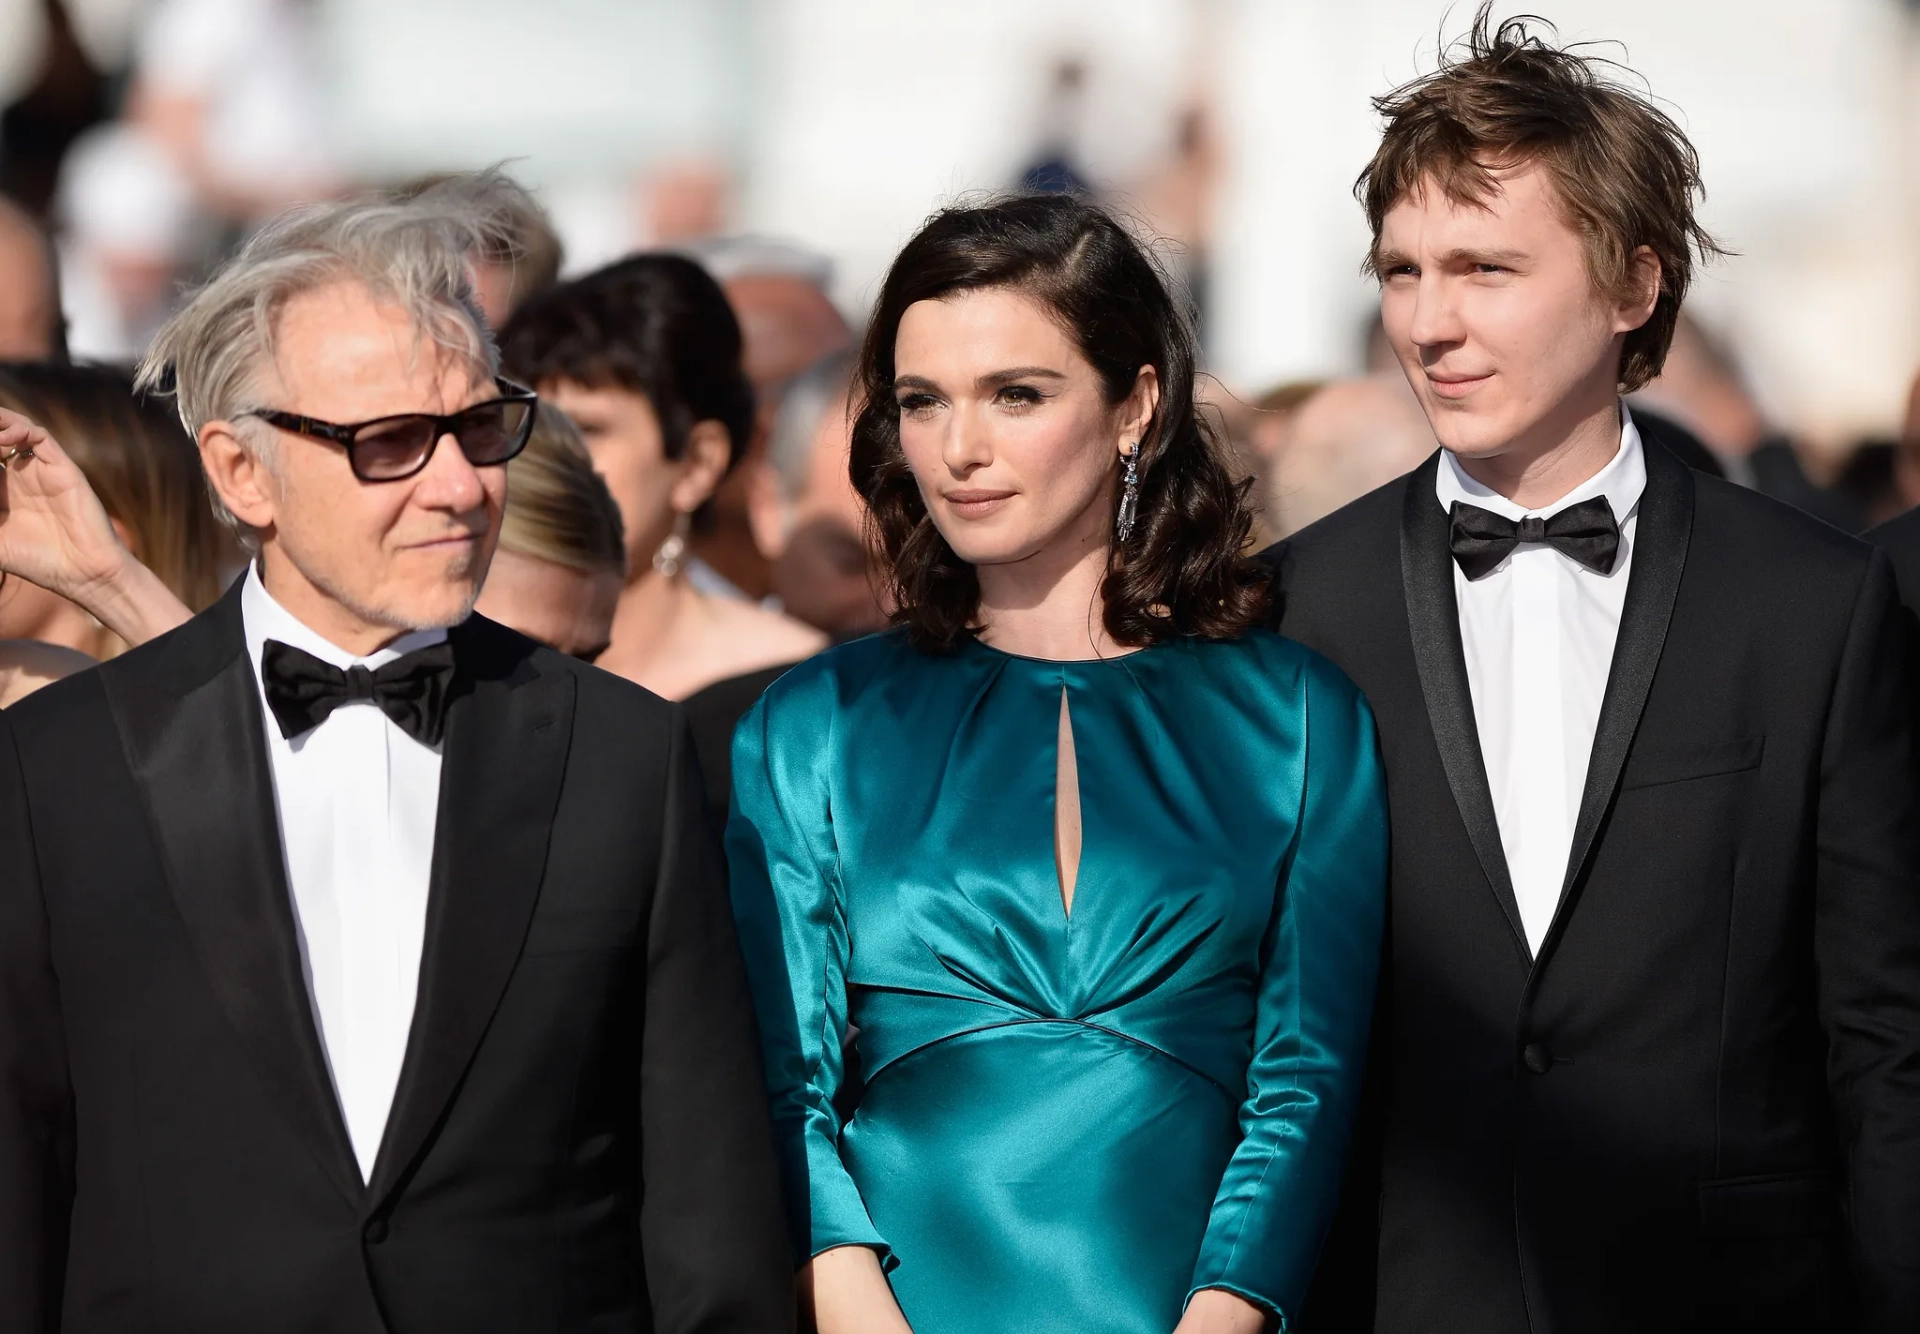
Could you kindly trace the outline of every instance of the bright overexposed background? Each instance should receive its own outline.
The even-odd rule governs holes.
[[[308,195],[500,161],[539,190],[578,271],[640,246],[740,231],[797,241],[833,259],[835,299],[857,321],[894,249],[930,210],[973,192],[1011,187],[1038,163],[1062,163],[1166,238],[1171,264],[1197,284],[1210,367],[1236,394],[1360,367],[1371,295],[1357,268],[1367,236],[1350,189],[1377,132],[1369,98],[1432,66],[1441,40],[1459,35],[1472,7],[1438,0],[529,0],[0,0],[0,104],[9,104],[0,173],[17,194],[38,191],[65,233],[77,353],[130,356],[156,315],[114,303],[127,255],[168,266],[174,291],[273,209]],[[1704,161],[1709,225],[1737,255],[1705,271],[1694,311],[1729,342],[1766,410],[1819,456],[1895,430],[1920,352],[1920,23],[1898,0],[1532,0],[1524,5],[1629,66],[1691,133]],[[93,76],[91,110],[61,118],[45,107],[50,60],[77,51]]]

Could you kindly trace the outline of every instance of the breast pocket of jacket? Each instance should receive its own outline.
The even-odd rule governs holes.
[[[1675,747],[1636,744],[1628,758],[1621,779],[1621,790],[1644,788],[1734,774],[1757,768],[1761,763],[1764,750],[1764,735],[1722,742]]]

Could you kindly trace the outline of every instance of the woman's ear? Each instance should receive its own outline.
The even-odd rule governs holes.
[[[1156,368],[1151,365],[1143,365],[1137,374],[1133,389],[1123,406],[1123,417],[1121,429],[1121,443],[1137,446],[1142,440],[1157,408],[1160,398],[1160,382]]]
[[[706,419],[695,423],[690,432],[685,450],[680,461],[681,473],[672,488],[670,500],[675,512],[690,514],[710,499],[726,472],[731,458],[731,444],[727,427],[717,420]]]

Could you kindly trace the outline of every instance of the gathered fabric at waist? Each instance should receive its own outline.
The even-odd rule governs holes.
[[[1133,1006],[1081,1015],[1051,1014],[1030,1009],[1000,997],[956,995],[912,990],[852,988],[850,1004],[864,1080],[872,1082],[895,1063],[958,1037],[1011,1028],[1058,1027],[1064,1040],[1076,1029],[1116,1038],[1140,1048],[1143,1057],[1172,1064],[1236,1103],[1243,1097],[1250,1053],[1245,1035],[1224,1025],[1181,1023],[1176,1016],[1156,1012],[1152,1007]]]

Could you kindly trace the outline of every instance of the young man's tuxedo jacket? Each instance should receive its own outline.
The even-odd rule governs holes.
[[[1911,509],[1875,528],[1866,535],[1868,540],[1886,552],[1893,566],[1903,603],[1911,611],[1920,612],[1920,509]]]
[[[1536,960],[1525,945],[1479,746],[1458,626],[1448,518],[1435,497],[1436,458],[1277,547],[1287,632],[1335,660],[1363,690],[1375,711],[1390,786],[1393,862],[1388,950],[1367,1112],[1340,1223],[1323,1263],[1307,1327],[1401,1334],[1581,1334],[1593,1330],[1920,1330],[1920,789],[1911,665],[1884,556],[1782,505],[1689,469],[1649,440],[1633,567],[1559,909]]]
[[[408,1049],[372,1180],[362,1183],[314,1024],[280,846],[258,689],[244,641],[237,586],[220,604],[159,641],[46,689],[0,717],[0,1328],[11,1334],[178,1331],[193,1334],[780,1330],[791,1321],[791,1271],[744,972],[685,728],[673,706],[477,617],[449,634],[456,654],[418,999]]]

